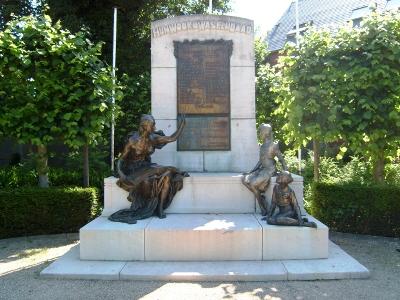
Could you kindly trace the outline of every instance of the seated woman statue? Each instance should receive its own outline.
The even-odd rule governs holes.
[[[275,157],[277,157],[282,166],[283,170],[287,170],[287,167],[280,150],[278,144],[273,141],[272,127],[268,124],[261,124],[259,128],[259,134],[263,143],[260,148],[259,157],[259,161],[253,169],[252,171],[243,174],[242,182],[255,196],[257,200],[263,216],[267,215],[268,211],[268,204],[263,193],[267,190],[270,183],[271,177],[276,175],[276,166]]]
[[[161,166],[151,162],[151,155],[156,149],[160,149],[168,143],[176,141],[185,126],[185,118],[181,121],[176,132],[169,136],[165,136],[162,131],[155,131],[155,119],[150,115],[142,115],[140,122],[139,132],[134,132],[129,138],[117,163],[117,169],[119,178],[116,185],[129,192],[128,200],[132,203],[130,209],[123,209],[112,214],[108,219],[112,221],[134,224],[137,220],[147,218],[157,214],[159,218],[166,218],[164,211],[170,204],[174,196],[183,186],[183,177],[189,176],[187,173],[179,171],[177,168],[169,166]]]
[[[289,186],[293,179],[290,173],[285,170],[278,175],[276,180],[276,184],[273,190],[271,205],[271,208],[267,217],[266,218],[268,224],[275,225],[303,226],[312,227],[316,228],[317,226],[315,222],[309,222],[307,218],[302,218],[300,209],[294,192]],[[279,210],[278,213],[273,215],[277,206]]]

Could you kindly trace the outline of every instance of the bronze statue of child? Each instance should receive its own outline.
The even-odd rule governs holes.
[[[279,173],[276,179],[276,185],[274,186],[270,210],[268,215],[265,219],[266,219],[268,224],[275,225],[299,226],[303,226],[316,228],[317,226],[315,222],[309,222],[307,218],[302,218],[300,208],[297,201],[294,191],[290,188],[289,184],[294,181],[291,175],[288,171],[283,171]],[[274,214],[277,206],[278,208],[278,213]]]
[[[262,142],[259,153],[259,160],[255,167],[249,172],[243,174],[242,178],[242,182],[255,196],[261,210],[261,214],[265,217],[268,213],[268,204],[265,198],[265,193],[270,183],[271,177],[276,176],[276,166],[275,157],[277,157],[282,166],[283,171],[288,169],[278,144],[274,141],[273,136],[272,127],[268,124],[261,124],[259,127],[259,135]]]

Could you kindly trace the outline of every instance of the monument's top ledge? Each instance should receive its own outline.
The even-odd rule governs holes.
[[[222,15],[188,15],[186,16],[180,16],[167,18],[155,21],[151,23],[152,38],[154,38],[165,35],[178,33],[184,31],[200,31],[217,30],[235,33],[250,34],[254,34],[254,21],[247,19],[238,17]]]

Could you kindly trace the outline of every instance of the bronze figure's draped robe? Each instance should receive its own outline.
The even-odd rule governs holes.
[[[132,203],[130,209],[123,209],[112,214],[109,218],[112,221],[134,224],[138,220],[157,215],[161,218],[165,217],[164,211],[171,203],[174,196],[183,186],[183,178],[189,174],[182,172],[173,166],[161,166],[151,162],[151,155],[156,149],[160,149],[168,143],[175,141],[182,131],[185,124],[185,120],[182,121],[177,131],[172,136],[165,136],[162,131],[155,131],[155,122],[153,117],[149,115],[144,115],[141,120],[139,132],[135,132],[130,136],[122,154],[117,164],[117,169],[119,177],[116,185],[129,192],[128,200]]]

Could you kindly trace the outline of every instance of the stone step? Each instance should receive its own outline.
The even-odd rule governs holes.
[[[311,217],[309,218],[318,223],[318,228],[294,227],[268,225],[256,214],[168,214],[166,219],[152,218],[140,221],[136,224],[127,224],[109,221],[106,217],[99,217],[80,229],[80,258],[86,260],[115,260],[138,261],[251,261],[283,259],[305,259],[326,258],[328,254],[328,227]]]
[[[183,189],[176,194],[170,206],[166,211],[168,213],[195,213],[199,214],[204,213],[223,213],[227,214],[246,213],[252,213],[259,212],[258,206],[253,195],[241,182],[241,174],[237,173],[190,173],[190,177],[184,179]],[[101,216],[108,216],[121,209],[129,208],[131,203],[127,199],[128,193],[116,185],[117,178],[113,177],[109,177],[104,180],[105,187],[104,194],[104,208]],[[303,178],[297,175],[293,175],[294,181],[290,186],[293,188],[301,208],[304,214],[303,203]],[[275,177],[272,177],[270,186],[266,192],[266,198],[270,201],[272,194],[272,190],[275,183]]]
[[[329,255],[327,259],[299,260],[255,261],[219,261],[184,262],[114,261],[91,261],[79,259],[79,245],[75,246],[63,256],[45,268],[40,274],[41,278],[71,279],[121,280],[147,280],[170,281],[258,281],[285,280],[318,280],[341,279],[369,278],[369,270],[333,243],[329,241]]]

